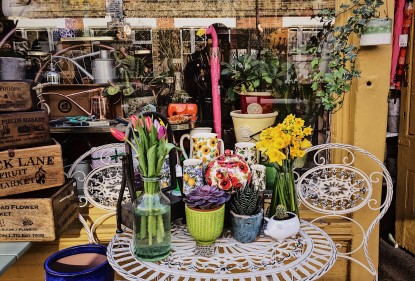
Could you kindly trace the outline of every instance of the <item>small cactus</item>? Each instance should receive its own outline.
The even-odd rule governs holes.
[[[285,219],[289,217],[287,213],[287,208],[283,205],[278,205],[276,208],[275,217],[280,220],[281,220]]]

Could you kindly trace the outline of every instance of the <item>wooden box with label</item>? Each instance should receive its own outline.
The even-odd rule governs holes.
[[[32,95],[32,88],[31,90],[32,81],[29,80],[25,81],[17,80],[19,81],[0,81],[0,112],[9,112],[24,111],[28,111],[34,108],[34,95]]]
[[[50,140],[50,132],[48,114],[44,111],[36,111],[32,112],[23,112],[0,114],[0,151],[10,148],[15,148],[33,146],[48,143]]]
[[[71,179],[62,186],[23,194],[0,198],[0,241],[53,241],[79,216],[79,203],[75,180]]]
[[[64,183],[64,175],[61,146],[53,138],[48,145],[19,149],[11,149],[0,152],[0,197],[59,186]]]

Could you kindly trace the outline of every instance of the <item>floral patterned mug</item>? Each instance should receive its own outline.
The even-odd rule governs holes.
[[[183,171],[184,169],[183,178],[183,192],[186,196],[192,189],[199,187],[202,187],[204,183],[203,167],[201,159],[188,159],[183,161]]]
[[[218,138],[216,133],[197,133],[192,135],[190,145],[190,156],[187,155],[184,148],[183,143],[179,143],[182,150],[183,154],[186,159],[193,158],[202,160],[204,166],[208,164],[212,160],[218,156],[224,153],[224,145],[223,140]]]
[[[257,154],[256,145],[255,143],[247,142],[239,142],[235,144],[235,154],[241,156],[245,161],[248,165],[253,165],[257,163]]]

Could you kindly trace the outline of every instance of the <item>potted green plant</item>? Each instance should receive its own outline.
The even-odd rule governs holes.
[[[244,243],[250,243],[254,241],[258,235],[261,229],[263,216],[262,199],[259,190],[255,189],[252,185],[248,185],[236,191],[231,200],[231,213],[233,237],[238,241]]]
[[[196,241],[197,245],[213,245],[222,232],[224,223],[225,205],[224,205],[230,198],[230,194],[219,188],[214,186],[205,185],[194,189],[184,198],[185,206],[185,212],[188,230],[190,234]]]
[[[300,222],[298,217],[295,213],[287,212],[285,205],[278,205],[276,209],[275,215],[270,218],[265,217],[264,219],[267,221],[267,225],[264,231],[264,234],[271,237],[280,242],[283,242],[283,240],[298,233],[300,226]]]
[[[156,110],[157,100],[158,96],[166,94],[166,89],[167,89],[165,81],[167,74],[163,73],[158,76],[155,76],[147,64],[145,59],[130,55],[123,46],[116,51],[114,53],[116,64],[118,80],[118,83],[112,83],[106,88],[105,93],[111,96],[121,94],[123,113],[125,117],[129,117],[130,115],[139,113],[144,107],[148,107],[148,109],[154,111]]]
[[[228,89],[227,95],[229,99],[234,100],[236,94],[240,94],[242,114],[257,114],[273,112],[273,105],[270,101],[283,89],[287,79],[288,64],[280,57],[269,51],[264,51],[259,58],[249,55],[240,56],[229,63],[222,63],[225,67],[220,74],[230,77],[232,84]]]

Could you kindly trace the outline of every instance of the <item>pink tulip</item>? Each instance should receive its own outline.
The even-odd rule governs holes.
[[[158,138],[159,140],[166,139],[167,137],[167,131],[165,127],[164,126],[160,126],[158,132]]]
[[[145,119],[146,127],[148,132],[150,133],[152,129],[152,125],[153,126],[151,118],[148,116],[146,116]]]
[[[154,127],[155,127],[158,132],[160,127],[161,126],[158,120],[156,118],[153,123],[154,123]]]
[[[110,128],[110,131],[113,136],[118,140],[120,141],[124,141],[126,140],[126,136],[125,133],[122,132],[114,128]]]
[[[134,129],[137,129],[138,124],[139,120],[138,122],[138,117],[135,115],[131,115],[130,117],[130,121]]]

